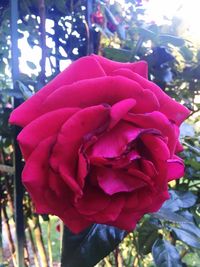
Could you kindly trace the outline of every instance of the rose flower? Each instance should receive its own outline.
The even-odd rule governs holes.
[[[134,229],[137,222],[145,213],[156,212],[169,197],[168,190],[168,182],[184,175],[184,165],[182,160],[175,154],[183,149],[179,142],[179,126],[189,114],[188,109],[167,96],[158,86],[147,79],[147,64],[143,61],[135,63],[121,63],[112,61],[96,55],[92,55],[77,60],[42,89],[12,112],[9,123],[18,125],[23,128],[18,137],[19,142],[25,162],[22,178],[24,184],[31,196],[38,213],[53,214],[59,216],[72,232],[77,233],[94,223],[112,225],[128,231]]]

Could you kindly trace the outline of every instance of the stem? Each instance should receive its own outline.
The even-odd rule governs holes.
[[[141,266],[141,261],[140,257],[139,252],[138,242],[136,238],[135,233],[133,233],[133,242],[135,246],[136,254],[134,261],[135,262],[136,260],[137,264],[136,266],[134,265],[135,267],[138,266],[136,267],[141,267],[142,265]]]
[[[9,245],[10,250],[12,258],[13,264],[16,267],[20,265],[17,265],[15,252],[15,248],[12,236],[10,227],[9,222],[9,220],[5,206],[6,205],[3,205],[2,210],[4,222],[5,222],[5,226],[7,234]]]
[[[53,267],[53,259],[52,252],[51,237],[51,222],[49,218],[48,223],[48,231],[47,235],[48,241],[48,247],[49,261],[49,266],[52,267]]]
[[[34,229],[34,233],[35,237],[36,245],[37,246],[41,261],[42,265],[42,267],[48,267],[48,261],[46,252],[42,236],[41,227],[40,225],[38,216],[37,215],[29,222],[32,223],[32,228]]]
[[[107,267],[112,267],[112,266],[107,258],[108,257],[104,258],[104,259],[106,266]]]
[[[181,253],[180,258],[183,259],[183,257],[190,251],[188,249],[184,249]]]
[[[117,247],[114,253],[115,259],[115,263],[116,267],[119,267],[118,261],[118,257],[119,251]]]
[[[29,223],[27,227],[28,228],[28,232],[30,241],[33,254],[34,258],[34,261],[35,267],[40,267],[38,258],[35,245],[31,229]]]
[[[29,267],[30,265],[30,257],[27,244],[26,239],[24,241],[24,263],[26,267]]]

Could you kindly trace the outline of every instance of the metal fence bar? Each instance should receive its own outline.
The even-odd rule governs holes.
[[[1,207],[2,203],[1,202],[1,191],[0,193],[0,266],[4,265],[3,264],[3,251],[2,236],[2,222],[1,211]]]
[[[19,128],[15,127],[14,154],[15,152],[14,163],[15,167],[14,184],[14,192],[15,214],[16,238],[16,251],[17,267],[24,267],[24,227],[23,204],[23,192],[24,192],[21,180],[22,166],[22,158],[20,150],[16,140],[16,138],[19,132]],[[11,49],[12,61],[12,72],[13,86],[16,87],[16,82],[19,78],[19,70],[18,47],[18,28],[17,24],[18,20],[18,0],[11,0],[11,41],[12,45]],[[18,99],[14,99],[14,106],[15,108],[20,104]]]
[[[88,41],[87,39],[88,43],[87,45],[88,47],[88,52],[87,50],[88,55],[92,54],[94,52],[93,35],[93,29],[91,23],[91,16],[93,9],[93,0],[87,0],[86,3],[86,11],[87,9],[86,19],[88,27]]]

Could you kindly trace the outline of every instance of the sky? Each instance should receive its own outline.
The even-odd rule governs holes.
[[[148,0],[150,1],[145,1],[146,9],[146,21],[155,21],[158,25],[163,23],[167,21],[166,18],[170,19],[175,16],[181,18],[184,22],[187,33],[187,37],[193,41],[196,41],[200,43],[200,32],[199,28],[200,22],[200,0]],[[30,71],[36,75],[39,73],[39,68],[32,70],[28,67],[26,62],[27,60],[33,62],[39,67],[39,63],[41,56],[41,49],[36,46],[33,49],[29,47],[25,38],[19,40],[19,47],[21,51],[20,64],[20,70],[25,73],[30,73]],[[61,71],[69,65],[71,61],[62,61],[61,64]],[[51,74],[49,62],[47,62],[47,76]],[[110,0],[112,1],[116,1],[124,5],[124,0]],[[48,46],[54,45],[49,39],[48,41]],[[51,27],[51,23],[47,22],[47,27]]]

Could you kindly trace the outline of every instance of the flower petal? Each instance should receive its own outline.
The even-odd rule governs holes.
[[[129,143],[137,138],[141,132],[141,129],[135,127],[125,122],[119,122],[118,125],[108,132],[107,132],[102,136],[101,136],[95,144],[89,149],[87,153],[89,158],[111,158],[118,157],[126,150],[128,143]]]
[[[99,185],[106,194],[111,195],[121,192],[131,192],[143,187],[147,185],[144,181],[136,176],[131,175],[121,170],[114,170],[107,168],[99,168],[97,172],[97,179],[99,183]]]
[[[165,115],[160,112],[156,111],[155,111],[151,113],[141,114],[136,114],[130,113],[126,115],[124,119],[127,121],[132,122],[138,126],[138,127],[148,129],[152,129],[151,128],[159,130],[164,136],[168,137],[168,145],[172,156],[174,154],[177,142],[177,134],[176,130],[177,126],[168,120],[168,119]]]
[[[78,152],[80,147],[87,135],[95,135],[95,130],[96,132],[100,126],[108,124],[109,120],[109,108],[99,105],[100,106],[95,106],[84,109],[76,113],[68,119],[66,123],[62,127],[57,137],[56,143],[52,151],[50,160],[50,164],[54,171],[59,173],[63,175],[63,179],[67,182],[72,179],[72,180],[76,180],[76,168],[78,157]]]
[[[126,78],[119,76],[114,77],[104,77],[85,80],[74,83],[73,84],[61,87],[49,95],[42,104],[37,112],[37,116],[39,116],[50,111],[57,109],[69,107],[78,107],[83,108],[104,103],[107,104],[112,105],[122,100],[129,98],[133,98],[136,102],[134,109],[135,112],[140,113],[147,112],[151,112],[159,109],[159,104],[157,99],[154,93],[149,90],[144,90],[138,83]]]
[[[49,181],[48,178],[51,171],[48,164],[48,155],[51,149],[52,144],[55,142],[55,135],[54,137],[50,137],[41,142],[37,147],[32,153],[26,163],[22,173],[22,179],[23,183],[27,189],[31,196],[36,207],[37,212],[42,213],[47,213],[54,214],[56,213],[58,216],[64,207],[63,201],[58,205],[59,201],[56,192],[51,189],[49,185]],[[49,194],[52,196],[49,198]]]
[[[59,109],[55,111],[49,112],[34,120],[25,127],[20,133],[17,138],[19,142],[22,153],[25,159],[26,160],[39,143],[44,139],[45,139],[57,133],[65,122],[69,118],[79,110],[78,108],[62,108],[64,109]]]
[[[55,91],[59,89],[61,86],[71,84],[77,81],[88,79],[94,79],[98,77],[102,77],[105,76],[105,73],[98,61],[91,56],[89,57],[83,57],[72,64],[57,76],[53,80],[40,90],[33,96],[22,104],[12,112],[9,121],[12,124],[16,124],[23,127],[29,123],[34,119],[41,115],[40,109],[41,109],[43,103],[47,97]],[[82,71],[76,71],[80,69]]]
[[[97,188],[90,185],[91,186],[86,186],[85,190],[84,191],[83,197],[79,199],[74,204],[74,205],[79,213],[83,215],[93,215],[103,210],[107,207],[111,200],[110,196],[106,195],[102,190],[100,190]]]
[[[136,102],[134,99],[130,98],[128,99],[127,99],[120,101],[112,106],[111,111],[111,115],[110,113],[111,119],[110,125],[109,127],[110,129],[114,127],[128,112],[130,110],[135,106]]]
[[[113,61],[101,56],[92,55],[101,65],[107,75],[109,75],[114,71],[122,68],[123,69],[127,69],[132,71],[133,72],[137,73],[145,78],[148,78],[148,66],[147,62],[143,61],[140,61],[132,63],[125,63]]]
[[[156,96],[159,101],[160,105],[160,107],[159,111],[165,114],[168,118],[169,119],[175,122],[178,126],[189,116],[190,112],[188,109],[174,100],[165,93],[154,83],[150,81],[149,81],[136,73],[132,73],[132,79],[137,82],[144,88],[151,90]]]
[[[124,196],[120,195],[118,195],[112,198],[111,199],[108,205],[101,211],[93,215],[87,216],[88,219],[94,221],[92,222],[101,223],[106,223],[109,221],[115,221],[117,217],[118,217],[122,210],[124,206],[125,200],[124,201]]]
[[[168,172],[167,175],[168,181],[172,181],[171,180],[180,178],[184,176],[184,164],[182,159],[176,156],[175,156],[171,159],[170,159],[167,161],[168,169],[167,168]]]

